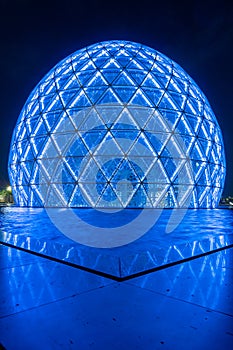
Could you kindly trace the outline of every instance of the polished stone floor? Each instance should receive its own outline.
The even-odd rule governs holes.
[[[175,211],[171,209],[162,210],[156,209],[144,209],[142,218],[139,210],[126,209],[118,213],[107,212],[103,213],[93,209],[49,208],[21,208],[12,206],[0,209],[0,242],[37,253],[44,256],[81,267],[113,277],[120,281],[136,274],[158,268],[229,246],[233,246],[233,210],[223,209],[193,209],[185,210],[179,209]],[[131,239],[136,229],[140,230],[145,233],[139,238],[135,238],[129,243],[114,247],[108,248],[93,247],[88,244],[81,244],[76,238],[91,240],[93,235],[96,244],[102,244],[102,238],[107,236],[110,243],[114,243],[118,236],[122,238]],[[168,234],[166,230],[171,222],[176,225],[173,231]],[[148,231],[148,223],[152,219],[152,226]],[[118,225],[119,232],[114,230],[114,225]]]
[[[188,261],[139,277],[123,282],[118,282],[85,271],[24,252],[14,248],[0,245],[0,342],[6,350],[69,349],[118,349],[122,350],[140,349],[144,350],[167,349],[175,350],[198,349],[227,350],[233,348],[233,247]]]

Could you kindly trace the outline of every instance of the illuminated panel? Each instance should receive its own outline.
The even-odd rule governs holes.
[[[32,92],[25,104],[19,117],[13,134],[9,159],[9,174],[16,205],[29,206],[117,208],[177,208],[181,207],[198,208],[217,207],[223,189],[225,176],[225,158],[221,131],[213,112],[205,96],[194,82],[179,65],[159,52],[142,45],[125,41],[109,41],[96,44],[76,52],[59,63],[43,78]]]

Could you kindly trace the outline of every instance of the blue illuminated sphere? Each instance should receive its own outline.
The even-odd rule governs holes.
[[[77,51],[60,62],[42,79],[29,96],[21,112],[14,130],[9,158],[9,175],[16,204],[20,206],[83,207],[106,208],[177,208],[181,207],[198,208],[217,207],[223,189],[225,174],[225,161],[223,141],[220,129],[214,114],[205,96],[188,74],[176,63],[164,55],[148,47],[128,41],[108,41],[98,43]]]

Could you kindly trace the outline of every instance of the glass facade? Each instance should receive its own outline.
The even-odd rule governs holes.
[[[148,47],[128,41],[109,41],[95,44],[76,52],[60,62],[42,79],[32,92],[22,110],[13,133],[9,158],[9,175],[16,204],[20,206],[29,206],[115,208],[211,208],[217,206],[223,189],[225,174],[225,162],[224,149],[221,131],[214,114],[205,96],[188,74],[176,63],[164,55]]]

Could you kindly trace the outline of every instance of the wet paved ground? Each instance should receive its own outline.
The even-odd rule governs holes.
[[[118,282],[43,258],[6,246],[0,245],[0,343],[8,350],[29,349],[114,349],[140,349],[144,350],[159,349],[200,349],[221,349],[227,350],[233,348],[233,247],[136,278],[123,282]]]
[[[107,274],[121,279],[156,268],[213,251],[225,247],[233,246],[233,210],[223,209],[191,209],[187,210],[179,209],[175,211],[171,209],[162,210],[156,209],[145,209],[142,218],[139,210],[126,209],[118,213],[107,212],[103,213],[93,209],[61,209],[51,208],[48,216],[48,209],[38,208],[29,208],[7,207],[0,210],[0,242],[5,243],[28,250],[65,262],[84,267],[93,271]],[[107,236],[109,245],[115,243],[118,236],[131,239],[136,227],[143,232],[142,236],[129,243],[110,248],[98,248],[84,244],[80,244],[79,239],[87,239],[90,244],[98,243],[102,244],[102,238]],[[174,224],[174,230],[168,234],[166,230],[170,221]],[[148,230],[148,219],[153,221],[153,226]],[[114,225],[118,225],[120,232],[114,230]],[[73,238],[67,237],[67,230]],[[68,215],[68,219],[61,214]],[[95,237],[93,242],[91,236]]]

